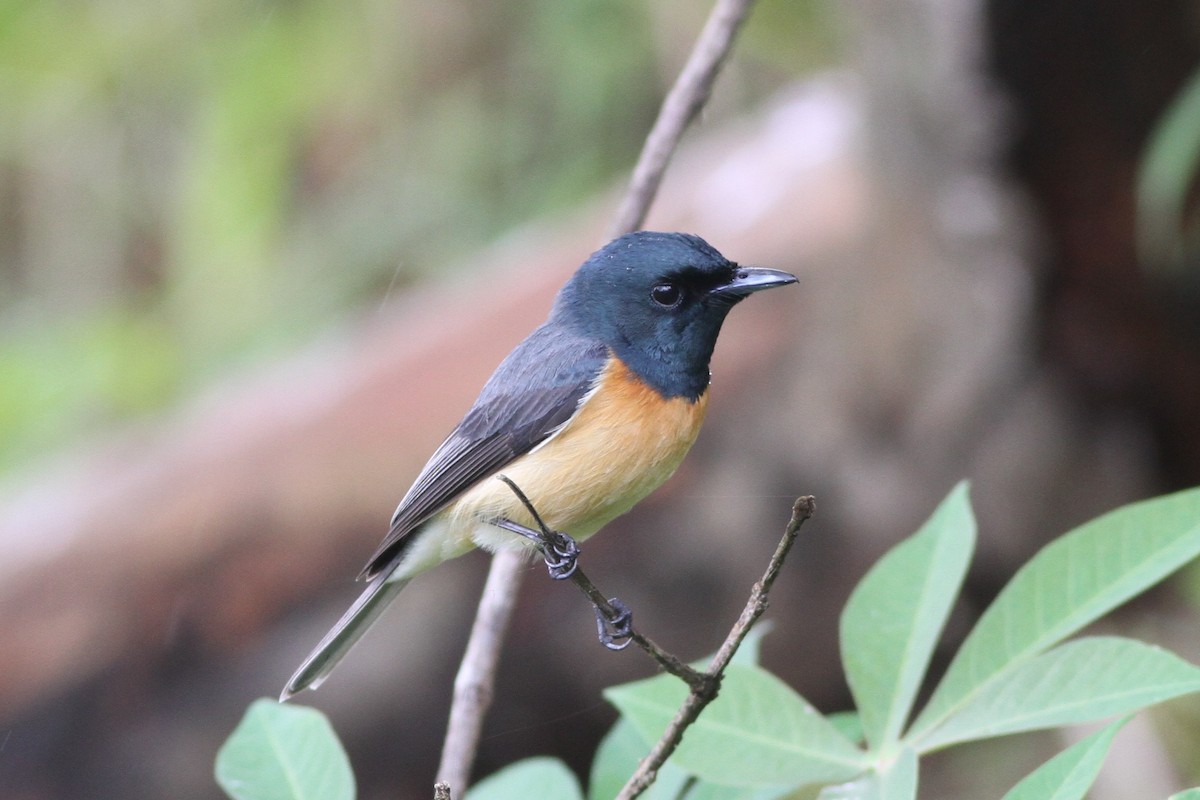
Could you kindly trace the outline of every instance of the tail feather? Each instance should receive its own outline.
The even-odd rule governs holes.
[[[285,686],[280,698],[281,702],[308,688],[316,689],[407,583],[408,579],[387,581],[388,572],[375,577],[353,604],[310,654]]]

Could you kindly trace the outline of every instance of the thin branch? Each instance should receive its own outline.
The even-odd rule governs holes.
[[[725,670],[752,627],[768,607],[768,596],[786,558],[797,538],[802,524],[815,513],[815,499],[809,495],[795,500],[790,519],[761,579],[752,587],[750,596],[743,610],[705,671],[698,672],[639,633],[629,624],[627,635],[667,671],[689,684],[690,693],[661,737],[623,788],[616,800],[633,800],[653,783],[662,765],[679,744],[686,730],[717,695]],[[619,609],[598,590],[575,561],[579,552],[572,541],[561,533],[548,528],[532,503],[516,483],[504,475],[497,475],[499,479],[508,485],[536,522],[540,531],[505,522],[502,526],[529,538],[545,558],[553,576],[564,565],[560,558],[561,543],[569,543],[572,561],[569,571],[560,576],[572,580],[605,618],[613,620],[627,609]]]
[[[649,208],[656,195],[666,169],[685,130],[709,99],[715,79],[731,49],[734,40],[754,0],[718,0],[711,13],[682,71],[664,101],[659,114],[643,148],[628,188],[609,231],[611,238],[639,229],[643,224]]]
[[[654,781],[659,770],[681,741],[685,730],[695,721],[701,712],[716,696],[723,673],[753,624],[765,611],[770,590],[803,524],[816,511],[814,498],[807,496],[798,499],[794,504],[791,519],[761,580],[755,584],[745,607],[726,639],[711,661],[706,673],[711,678],[709,691],[693,688],[660,739],[642,760],[634,773],[618,795],[616,800],[632,800],[644,792]]]
[[[594,584],[578,564],[579,550],[575,542],[564,534],[550,529],[545,523],[534,505],[517,483],[501,473],[495,476],[507,485],[533,518],[539,530],[534,530],[506,521],[496,521],[498,525],[528,538],[543,556],[552,576],[559,580],[570,579],[592,603],[598,614],[611,623],[629,611],[617,606],[619,600],[607,598]],[[694,689],[702,689],[709,680],[709,676],[694,669],[637,631],[629,621],[620,636],[635,643],[668,672],[678,677]],[[604,630],[601,626],[601,642],[615,650],[624,649],[624,644],[615,647],[603,637]],[[560,572],[568,562],[571,568],[565,573]]]
[[[465,653],[455,680],[451,711],[436,781],[463,793],[467,787],[485,715],[492,702],[494,681],[499,654],[515,603],[523,571],[523,558],[519,552],[501,551],[494,555]]]
[[[714,82],[753,0],[718,0],[683,70],[668,95],[640,156],[631,182],[611,228],[611,238],[640,227],[656,194],[666,168],[683,132],[708,99]],[[493,636],[476,644],[476,634],[482,628],[505,630],[520,584],[519,554],[502,552],[494,556],[480,606],[480,617],[485,607],[494,609],[486,626],[476,623],[467,650],[481,653],[476,661],[465,657],[458,674],[438,781],[447,784],[461,794],[465,792],[487,704],[475,701],[464,691],[461,695],[457,686],[486,686],[489,700],[502,636]],[[447,765],[453,765],[453,780],[442,777],[449,774]]]
[[[642,649],[666,671],[682,680],[694,689],[708,681],[708,675],[696,670],[659,646],[631,626],[629,632],[630,639]],[[569,578],[579,588],[605,617],[611,620],[620,613],[589,579],[581,568],[577,568]]]
[[[803,523],[815,513],[815,498],[811,496],[802,496],[795,501],[790,520],[761,580],[752,587],[751,595],[736,624],[714,657],[707,670],[710,674],[725,668],[757,619],[765,612],[769,593],[796,538]]]

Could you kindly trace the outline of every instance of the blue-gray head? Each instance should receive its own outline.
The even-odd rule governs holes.
[[[603,342],[641,378],[666,397],[699,398],[709,383],[709,363],[722,323],[732,306],[754,292],[793,283],[796,277],[778,270],[738,266],[696,235],[642,231],[624,235],[600,249],[585,262],[560,292],[551,317],[587,336]]]

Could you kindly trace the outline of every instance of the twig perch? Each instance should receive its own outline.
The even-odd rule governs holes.
[[[666,98],[643,148],[627,191],[609,231],[610,239],[640,228],[661,183],[663,175],[684,131],[707,102],[716,78],[748,13],[753,0],[718,0],[713,9],[683,69]]]
[[[500,552],[494,557],[482,595],[466,650],[455,679],[453,699],[436,782],[457,789],[461,793],[468,784],[470,768],[474,760],[485,714],[492,701],[494,681],[499,654],[515,602],[523,565],[520,554],[513,552]]]
[[[666,671],[682,680],[694,689],[706,683],[708,679],[704,673],[699,672],[672,654],[666,651],[631,626],[629,630],[630,640],[642,649]],[[620,613],[587,577],[582,568],[578,568],[570,578],[600,612],[610,619],[614,618]]]
[[[704,689],[710,680],[709,676],[694,669],[672,654],[666,651],[636,630],[630,621],[621,637],[637,644],[666,671],[678,677],[694,689]],[[576,561],[568,573],[556,577],[571,580],[591,602],[599,615],[610,622],[630,612],[617,604],[616,598],[608,599],[592,582]],[[549,566],[559,555],[556,538],[563,539],[563,534],[549,529],[532,503],[519,486],[505,475],[497,475],[498,479],[506,483],[529,512],[540,529],[540,536],[533,540]],[[623,645],[614,646],[602,636],[601,641],[612,650],[624,649]]]
[[[754,0],[717,0],[682,72],[669,93],[641,153],[630,184],[610,230],[610,238],[639,229],[654,198],[667,165],[685,129],[708,100],[714,81]],[[477,643],[476,634],[484,635],[483,630],[505,630],[520,584],[521,555],[507,550],[494,556],[480,605],[480,617],[490,608],[488,624],[475,623],[466,653],[478,652],[478,658],[464,660],[456,677],[455,692],[437,780],[462,795],[466,788],[484,716],[489,706],[494,673],[502,636],[488,636]],[[482,692],[459,691],[459,686],[488,687]]]
[[[632,800],[652,784],[661,766],[679,744],[685,731],[717,695],[725,670],[751,628],[766,610],[770,591],[803,524],[815,512],[815,499],[809,495],[795,500],[790,520],[762,577],[752,588],[750,596],[742,612],[705,671],[699,672],[664,650],[635,630],[630,622],[621,635],[636,643],[668,672],[682,679],[690,687],[689,695],[663,734],[618,795],[618,800]],[[601,614],[611,621],[630,612],[621,604],[605,598],[575,561],[580,551],[568,537],[547,527],[535,507],[517,484],[503,474],[497,478],[506,483],[529,512],[541,531],[536,531],[504,521],[499,524],[533,540],[546,561],[552,576],[573,581]],[[568,571],[560,573],[563,540],[570,545],[571,563]],[[602,635],[601,641],[609,644]]]
[[[737,621],[713,658],[704,674],[709,679],[704,685],[693,686],[687,698],[659,740],[639,764],[637,769],[617,796],[617,800],[631,800],[637,797],[653,783],[659,770],[681,741],[686,728],[694,722],[705,707],[716,697],[722,675],[752,626],[766,609],[769,592],[803,524],[815,512],[815,499],[809,495],[798,499],[794,504],[791,518],[762,578],[753,587],[747,603]]]

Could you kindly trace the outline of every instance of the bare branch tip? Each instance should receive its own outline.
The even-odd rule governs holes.
[[[794,503],[792,511],[792,515],[787,528],[789,533],[793,533],[797,531],[805,521],[814,515],[816,508],[815,497],[809,495],[798,498]]]

